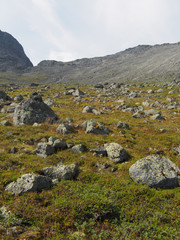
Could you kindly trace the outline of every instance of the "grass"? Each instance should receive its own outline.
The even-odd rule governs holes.
[[[25,221],[15,230],[10,226],[8,221],[1,220],[0,234],[2,239],[66,239],[77,240],[86,239],[90,240],[129,239],[173,239],[178,240],[180,235],[179,227],[180,221],[179,214],[180,210],[179,205],[180,194],[178,187],[173,189],[153,189],[147,186],[134,183],[130,177],[128,171],[129,167],[139,159],[160,150],[176,164],[180,167],[180,156],[174,152],[173,148],[179,146],[180,140],[179,130],[180,123],[178,111],[162,109],[162,113],[166,117],[166,121],[153,121],[148,118],[136,119],[132,118],[132,113],[127,113],[115,109],[117,99],[124,99],[127,105],[136,106],[137,102],[142,103],[147,95],[146,90],[151,89],[156,90],[160,88],[164,90],[160,98],[153,97],[149,100],[164,102],[168,93],[166,87],[153,87],[129,86],[130,90],[144,90],[140,98],[131,100],[118,94],[118,90],[114,90],[114,97],[108,97],[106,101],[87,96],[75,101],[73,97],[65,95],[63,86],[57,85],[51,85],[47,91],[41,91],[44,100],[48,96],[55,99],[55,104],[52,108],[60,118],[65,121],[67,117],[72,117],[74,125],[80,126],[85,120],[94,119],[102,122],[114,132],[108,135],[85,134],[84,130],[78,127],[76,133],[70,134],[64,136],[56,132],[57,124],[51,125],[45,123],[37,127],[27,126],[17,127],[13,125],[8,127],[0,126],[0,207],[6,205],[16,217]],[[80,171],[76,181],[61,181],[50,190],[39,193],[29,193],[13,196],[4,191],[6,185],[15,180],[23,174],[31,172],[37,172],[47,166],[57,165],[60,161],[65,164],[78,163]],[[43,138],[48,139],[51,135],[76,144],[83,143],[90,149],[106,143],[115,142],[119,143],[127,150],[131,157],[128,162],[121,164],[114,164],[106,157],[95,156],[90,152],[79,154],[73,154],[70,149],[59,152],[43,159],[34,153],[37,143]],[[26,86],[12,91],[5,90],[12,98],[22,92],[25,98],[34,91],[40,90],[42,86],[32,89]],[[104,114],[96,116],[92,113],[82,113],[82,109],[87,105],[100,110],[104,109]],[[82,86],[81,90],[96,96],[100,94],[91,86]],[[116,125],[120,120],[130,124],[130,130],[117,129]],[[109,168],[100,171],[96,166],[96,162],[112,164]],[[7,115],[0,113],[0,120],[8,119],[12,123],[12,118]],[[14,154],[10,153],[11,147],[16,147],[19,151]],[[178,102],[178,94],[171,94]],[[60,97],[53,98],[57,92]],[[160,129],[166,129],[166,132],[161,132]],[[110,171],[115,168],[115,172]],[[7,134],[12,131],[11,135]]]

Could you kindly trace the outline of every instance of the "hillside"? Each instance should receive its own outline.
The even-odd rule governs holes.
[[[106,57],[87,58],[79,59],[74,61],[66,62],[62,62],[47,60],[41,62],[29,72],[25,75],[30,76],[39,75],[43,75],[47,77],[47,82],[63,82],[88,83],[104,82],[108,81],[113,82],[124,82],[133,80],[160,79],[166,79],[175,75],[179,75],[180,71],[180,42],[175,44],[165,44],[152,46],[146,45],[142,45],[132,48],[126,50],[112,55],[104,56]]]
[[[180,80],[167,83],[123,84],[79,85],[79,87],[70,85],[65,87],[60,84],[36,85],[0,86],[0,235],[2,240],[16,239],[55,240],[124,240],[129,239],[136,240],[140,239],[147,240],[179,240],[180,233],[179,220],[180,204],[179,206],[180,193],[179,189],[180,177]]]

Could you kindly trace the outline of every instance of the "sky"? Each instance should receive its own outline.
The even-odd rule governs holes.
[[[180,0],[0,0],[0,6],[1,10],[0,19],[0,30],[9,33],[18,40],[23,47],[26,54],[30,59],[35,66],[43,60],[69,61],[82,58],[86,58],[109,55],[139,45],[152,45],[166,43],[173,43],[180,42]]]

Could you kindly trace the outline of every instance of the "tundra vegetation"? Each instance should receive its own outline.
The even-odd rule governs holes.
[[[104,83],[95,85],[51,84],[47,85],[27,83],[23,85],[7,84],[0,87],[0,192],[0,239],[63,239],[73,240],[146,239],[173,239],[178,240],[180,235],[180,208],[179,204],[180,196],[179,186],[180,146],[180,80],[170,82],[125,84]],[[49,117],[43,118],[37,107],[46,104],[55,112]],[[143,161],[145,158],[147,164],[142,166],[145,176],[137,175],[143,171],[136,171],[132,177],[132,165],[133,170],[141,164],[134,165],[139,160]],[[24,179],[21,186],[16,185]],[[31,111],[35,105],[35,112]],[[25,106],[22,111],[21,106]],[[55,119],[50,118],[55,115]]]

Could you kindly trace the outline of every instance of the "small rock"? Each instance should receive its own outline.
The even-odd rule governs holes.
[[[109,144],[105,144],[104,146],[107,152],[107,154],[110,159],[111,160],[116,163],[120,163],[124,162],[128,160],[129,156],[125,149],[120,145],[117,143],[107,143]]]

